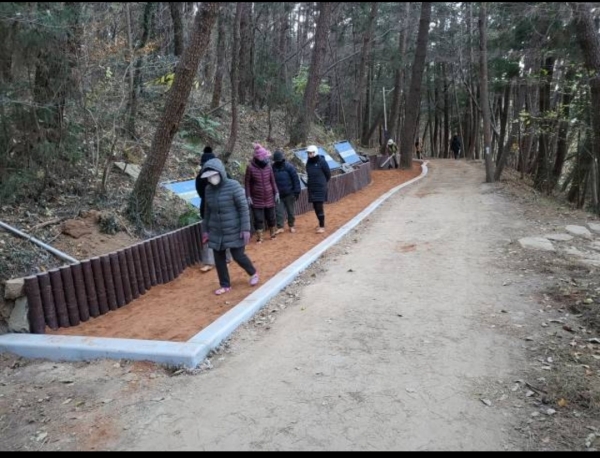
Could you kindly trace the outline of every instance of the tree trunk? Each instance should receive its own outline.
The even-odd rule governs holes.
[[[405,123],[403,127],[403,133],[400,139],[401,163],[401,168],[410,169],[412,166],[412,159],[414,147],[415,134],[417,129],[416,124],[420,108],[422,80],[426,57],[432,6],[432,2],[421,2],[421,13],[417,38],[414,62],[412,69],[411,83],[407,102]]]
[[[506,132],[507,126],[510,101],[511,90],[513,89],[513,80],[509,81],[504,90],[504,97],[499,115],[500,119],[500,134],[498,140],[498,153],[496,161],[496,166],[500,161],[502,154],[503,147],[505,143]]]
[[[557,147],[556,148],[556,155],[552,172],[552,179],[551,188],[555,189],[560,179],[568,150],[568,137],[570,118],[570,107],[572,98],[573,84],[573,79],[575,75],[575,72],[573,68],[569,68],[566,73],[561,105],[562,109],[558,111],[561,119],[559,123]]]
[[[12,70],[13,42],[13,31],[16,25],[17,24],[11,25],[8,20],[0,19],[0,82],[7,83],[12,80]]]
[[[360,143],[364,146],[368,147],[370,142],[370,136],[368,135],[369,129],[372,119],[373,97],[374,97],[373,90],[373,80],[379,80],[380,71],[376,77],[374,74],[374,60],[371,54],[369,63],[368,80],[365,101],[364,111],[362,123],[362,132],[360,138]],[[379,143],[383,144],[382,139]],[[378,70],[381,70],[380,66]]]
[[[64,109],[68,93],[78,87],[75,77],[77,66],[77,52],[80,46],[81,34],[80,15],[82,6],[80,2],[65,2],[64,16],[66,33],[55,40],[42,44],[37,63],[34,84],[35,117],[46,127],[52,129],[55,133],[45,138],[52,142],[58,142],[62,137]],[[44,12],[52,8],[49,4],[40,2],[37,6],[39,10]],[[57,52],[57,49],[62,49],[63,53]]]
[[[210,110],[214,110],[221,105],[220,104],[222,91],[222,85],[225,68],[225,22],[226,8],[221,7],[218,19],[218,33],[216,55],[217,60],[214,79],[212,99],[211,101]]]
[[[129,115],[126,129],[131,139],[137,139],[135,122],[136,123],[138,103],[138,97],[142,84],[142,68],[144,60],[144,56],[142,54],[137,57],[135,64],[135,68],[133,72],[133,80],[129,103]],[[142,37],[136,49],[139,52],[144,49],[149,39],[153,14],[154,14],[154,2],[147,2],[144,10],[142,28]],[[128,15],[130,14],[128,9]]]
[[[378,2],[372,2],[370,13],[365,30],[363,34],[363,41],[357,78],[353,99],[353,107],[349,112],[349,124],[351,131],[351,139],[358,139],[361,131],[361,110],[364,106],[363,99],[365,92],[368,65],[370,58],[372,43],[373,27],[377,13],[378,6]]]
[[[482,112],[483,120],[484,152],[486,171],[486,182],[490,183],[494,181],[494,173],[493,169],[494,165],[491,152],[491,127],[490,112],[488,94],[488,79],[487,56],[487,29],[486,2],[481,2],[479,8],[480,51],[480,67],[481,71],[480,80],[480,104]]]
[[[594,170],[598,170],[600,163],[600,40],[594,20],[588,4],[571,2],[570,5],[574,13],[574,23],[577,37],[583,54],[586,67],[592,74],[589,80],[591,99],[591,125],[593,134],[592,143],[592,157]],[[595,211],[600,214],[600,208],[597,204],[600,200],[598,193],[600,190],[600,182],[595,182],[593,188],[596,193],[593,200],[596,205]],[[594,178],[598,181],[600,173],[595,173]]]
[[[518,84],[515,89],[516,95],[513,107],[513,121],[511,125],[510,133],[501,153],[495,170],[494,179],[495,181],[499,181],[507,160],[510,154],[510,152],[515,142],[518,142],[519,124],[518,119],[525,101],[525,93],[526,89],[522,84]]]
[[[403,4],[399,3],[400,12],[399,16],[402,17],[402,8],[404,8],[404,22],[399,33],[399,55],[401,59],[395,72],[394,88],[389,125],[389,138],[396,139],[398,131],[397,128],[399,122],[401,107],[402,95],[405,91],[404,90],[405,60],[406,52],[408,31],[410,23],[410,2],[406,2]]]
[[[467,145],[463,145],[466,151],[465,159],[474,159],[476,152],[476,139],[478,138],[479,132],[480,117],[476,105],[476,100],[471,98],[469,102],[469,109],[470,117],[469,121],[470,125],[469,135],[467,141]],[[473,49],[473,3],[468,1],[467,27],[468,35],[469,57],[469,80],[468,84],[470,88],[470,93],[475,95],[476,87],[474,80],[475,63]]]
[[[567,196],[568,201],[575,204],[578,208],[582,208],[585,202],[588,178],[593,164],[593,158],[591,153],[592,141],[592,135],[586,135],[583,144],[578,149],[575,163],[571,171],[570,186]]]
[[[444,99],[444,153],[447,158],[449,155],[449,150],[450,128],[450,110],[449,93],[449,89],[448,78],[446,68],[446,63],[442,62],[440,65],[442,78]],[[463,147],[464,150],[464,144]]]
[[[230,75],[231,87],[231,118],[230,135],[226,145],[225,150],[221,156],[224,163],[226,163],[232,154],[237,141],[238,121],[238,101],[240,78],[239,79],[240,35],[240,30],[241,16],[244,7],[242,2],[237,2],[233,28],[232,58]]]
[[[310,127],[313,116],[318,93],[319,83],[321,79],[321,68],[325,57],[329,31],[330,19],[333,7],[333,2],[319,2],[318,6],[319,12],[319,17],[317,22],[316,33],[307,84],[305,90],[303,102],[303,107],[300,111],[297,118],[296,123],[292,126],[290,138],[290,145],[306,144]]]
[[[254,48],[252,36],[252,2],[242,2],[242,10],[240,18],[240,33],[239,62],[239,103],[243,105],[247,103],[248,99],[247,96],[252,99],[253,71],[253,58]]]
[[[182,19],[182,2],[169,2],[170,9],[173,25],[174,51],[174,55],[178,57],[181,56],[184,50],[184,35]]]
[[[195,18],[193,30],[188,47],[186,47],[177,65],[175,72],[175,78],[154,136],[148,156],[142,167],[141,171],[129,200],[128,208],[130,217],[136,222],[140,221],[144,224],[150,225],[152,221],[152,204],[158,182],[168,156],[173,139],[179,128],[200,60],[208,48],[212,28],[216,19],[219,4],[215,2],[203,2]]]
[[[544,65],[542,68],[542,77],[540,78],[539,97],[540,132],[539,137],[539,149],[536,164],[536,174],[534,182],[534,186],[537,190],[548,193],[550,192],[551,174],[549,140],[550,132],[553,122],[549,119],[550,105],[550,95],[555,59],[553,56],[547,56]]]
[[[439,91],[438,87],[437,74],[435,64],[432,68],[433,75],[434,97],[434,129],[433,127],[432,155],[435,157],[443,157],[440,153],[439,142],[439,129],[440,125],[439,118]]]

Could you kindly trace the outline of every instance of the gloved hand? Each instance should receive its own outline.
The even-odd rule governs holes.
[[[275,196],[275,202],[278,203],[280,202],[280,197],[279,193],[276,193]]]
[[[209,234],[206,232],[202,234],[202,244],[206,244],[207,243],[209,238]]]
[[[249,206],[253,206],[253,201],[251,197],[248,197],[247,199]]]
[[[249,231],[242,231],[240,234],[240,238],[244,240],[244,244],[246,245],[250,242],[251,234]]]
[[[300,193],[296,193],[298,194],[294,194],[296,202],[299,198],[300,196]]]

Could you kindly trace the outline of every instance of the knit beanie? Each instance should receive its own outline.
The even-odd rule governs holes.
[[[254,145],[254,158],[255,158],[259,160],[264,160],[268,158],[271,155],[270,152],[261,145],[257,143],[257,144]]]

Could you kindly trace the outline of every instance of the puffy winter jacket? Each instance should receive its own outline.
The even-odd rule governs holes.
[[[211,159],[204,166],[202,171],[215,170],[221,175],[221,182],[216,186],[208,184],[205,190],[205,218],[203,224],[203,230],[207,231],[209,235],[208,246],[215,250],[224,250],[228,248],[240,248],[244,246],[244,241],[241,237],[241,231],[250,231],[250,219],[249,210],[243,187],[235,180],[228,178],[222,162],[218,159]]]
[[[281,198],[291,195],[299,195],[301,191],[300,182],[297,172],[293,165],[284,160],[281,162],[274,162],[273,169],[276,184]]]
[[[245,177],[245,186],[246,196],[252,199],[254,208],[270,208],[275,207],[275,195],[278,191],[271,165],[267,164],[263,166],[257,164],[254,158],[247,167]]]
[[[326,202],[327,200],[328,182],[331,177],[330,169],[325,159],[321,155],[317,155],[311,158],[308,158],[306,165],[307,180],[308,198],[309,202]]]

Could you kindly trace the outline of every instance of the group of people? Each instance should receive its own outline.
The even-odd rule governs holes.
[[[400,156],[398,147],[392,138],[388,139],[385,147],[384,162],[382,163],[382,167],[393,168],[398,169],[400,165]],[[422,144],[418,138],[415,142],[415,152],[417,159],[421,160],[423,157],[423,151]]]
[[[393,139],[388,139],[385,148],[385,160],[382,164],[382,167],[393,168],[398,168],[400,164],[400,157],[397,146]],[[458,134],[454,134],[450,143],[450,149],[453,153],[454,159],[459,159],[462,147],[462,143]],[[420,160],[423,159],[423,146],[421,141],[418,138],[415,142],[415,150],[416,158]]]
[[[216,157],[210,146],[205,147],[201,159],[201,168],[196,178],[196,189],[201,201],[200,214],[203,221],[202,252],[203,272],[211,271],[213,264],[216,268],[220,286],[214,293],[220,295],[231,291],[231,284],[227,264],[231,258],[250,275],[249,284],[254,287],[259,281],[259,273],[244,250],[251,239],[251,213],[253,217],[257,243],[263,243],[266,228],[272,240],[283,233],[286,219],[290,233],[295,233],[295,204],[300,196],[301,189],[298,172],[292,164],[286,161],[282,151],[276,150],[273,155],[260,144],[255,144],[253,157],[246,169],[244,185],[229,177],[221,160]],[[316,233],[325,233],[325,221],[324,204],[327,200],[327,190],[331,172],[325,159],[319,155],[316,145],[311,145],[306,148],[308,158],[306,165],[308,200],[312,203],[318,222]]]

